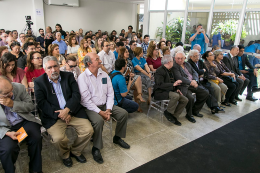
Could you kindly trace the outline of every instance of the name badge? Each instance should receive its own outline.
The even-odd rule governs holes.
[[[107,78],[102,78],[102,84],[107,84]]]

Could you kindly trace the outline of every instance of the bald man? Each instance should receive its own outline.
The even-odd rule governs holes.
[[[56,32],[56,40],[51,43],[54,44],[58,44],[59,46],[59,53],[64,56],[68,55],[67,54],[67,45],[61,38],[61,33],[60,32]]]
[[[41,124],[40,120],[36,119],[30,112],[34,110],[35,108],[30,96],[23,85],[19,83],[11,83],[6,77],[0,76],[0,133],[0,157],[2,165],[6,173],[15,173],[15,167],[14,165],[17,159],[19,153],[20,147],[19,148],[17,136],[21,133],[17,132],[22,126],[26,132],[28,136],[24,140],[28,146],[28,154],[30,158],[29,168],[29,172],[42,172],[42,156],[41,158],[42,142],[41,132],[40,130]]]

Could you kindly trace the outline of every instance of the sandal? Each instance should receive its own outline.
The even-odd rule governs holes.
[[[142,94],[140,92],[136,98],[141,102],[147,102],[142,98]]]

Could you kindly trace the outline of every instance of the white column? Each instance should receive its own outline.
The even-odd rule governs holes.
[[[137,22],[137,7],[138,9],[137,4],[133,4],[132,7],[133,10],[132,11],[133,15],[132,13],[132,21],[133,31],[135,31]]]
[[[143,27],[143,31],[142,36],[147,35],[145,34],[149,34],[148,30],[149,28],[149,0],[144,0],[144,16]]]
[[[163,29],[163,33],[162,37],[165,38],[165,35],[166,31],[165,33],[167,21],[167,12],[168,0],[166,0],[165,5],[164,16]]]
[[[41,0],[32,0],[33,2],[33,14],[32,18],[34,19],[33,22],[34,20],[34,25],[32,27],[33,30],[35,35],[38,36],[39,36],[39,32],[37,31],[41,28],[44,29],[45,32],[45,25],[44,14],[43,1]],[[38,14],[37,12],[38,10]]]
[[[247,4],[247,0],[244,0],[243,3],[243,5],[239,18],[238,28],[236,34],[234,45],[239,45],[240,41],[240,39],[242,31],[244,21],[246,8]]]
[[[182,32],[182,36],[181,43],[182,41],[184,45],[185,43],[186,28],[187,22],[188,14],[189,0],[186,0],[186,5],[184,19],[183,28]]]
[[[211,6],[208,18],[207,28],[206,32],[209,37],[210,37],[210,33],[212,25],[213,12],[215,0],[212,0],[211,5]]]

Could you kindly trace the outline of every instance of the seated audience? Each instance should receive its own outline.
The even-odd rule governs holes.
[[[147,102],[149,106],[150,105],[151,97],[151,86],[152,88],[151,77],[150,68],[148,66],[146,61],[143,57],[143,49],[139,47],[137,47],[136,49],[135,47],[134,53],[135,57],[132,61],[134,67],[134,71],[136,74],[141,76],[142,82],[144,84],[148,91],[148,98]]]
[[[137,33],[137,43],[141,44],[142,42],[142,34],[141,33]]]
[[[110,41],[109,43],[110,45],[110,49],[113,53],[115,51],[116,47],[116,45],[114,41]]]
[[[180,125],[182,124],[177,120],[176,116],[177,118],[180,115],[187,104],[189,100],[181,93],[180,88],[186,87],[187,88],[186,86],[181,86],[182,81],[180,80],[175,80],[172,67],[173,67],[173,62],[174,64],[172,57],[169,55],[165,55],[162,59],[162,63],[163,65],[158,68],[155,74],[155,83],[153,92],[155,100],[169,100],[167,108],[164,112],[164,114],[168,121],[172,122],[173,124],[181,126]]]
[[[52,44],[52,43],[54,40],[52,33],[52,28],[49,26],[47,26],[46,29],[46,33],[44,37],[45,52],[47,55],[49,45]]]
[[[166,45],[165,41],[160,41],[158,45],[159,52],[159,56],[162,57],[163,57],[163,51],[162,50]]]
[[[175,62],[173,66],[173,72],[175,80],[180,80],[182,81],[182,85],[186,85],[189,87],[187,88],[183,88],[181,91],[183,95],[187,97],[189,101],[186,107],[186,113],[187,111],[186,117],[190,122],[195,123],[196,121],[193,116],[193,115],[199,117],[203,117],[203,115],[199,113],[201,110],[209,95],[209,92],[200,85],[198,84],[199,80],[198,73],[193,69],[189,63],[185,62],[184,63],[185,58],[185,54],[182,52],[177,52],[175,56]],[[194,104],[194,98],[192,94],[193,93],[197,94],[196,95],[196,101]]]
[[[164,46],[162,50],[164,56],[165,55],[170,55],[171,54],[170,49],[170,47],[166,46]]]
[[[218,45],[214,45],[216,46],[213,46],[211,52],[215,52],[213,51],[218,50],[222,48]]]
[[[199,51],[200,52],[201,52],[201,46],[198,44],[196,44],[194,45],[192,51],[194,49]],[[200,54],[199,55],[199,59],[202,59],[202,55]]]
[[[23,46],[26,40],[25,38],[25,34],[24,33],[20,33],[19,35],[19,39],[16,40],[20,43],[20,44],[23,48]]]
[[[104,40],[108,41],[109,41],[109,40],[108,36],[106,32],[103,32],[102,35],[103,41],[106,41]]]
[[[173,52],[171,53],[174,53],[170,55],[172,56],[174,61],[175,61],[175,54],[178,52],[184,52],[184,48],[182,46],[179,46],[175,47]]]
[[[116,40],[116,36],[115,35],[111,35],[109,39],[111,41],[115,42]]]
[[[60,24],[56,24],[55,28],[55,30],[56,28],[55,33],[60,32],[61,36],[61,39],[66,39],[64,38],[68,35],[67,34],[62,28]]]
[[[97,55],[100,51],[102,51],[101,42],[102,44],[103,38],[101,37],[97,37],[96,41],[95,42],[95,47]],[[83,56],[83,58],[84,58],[84,57]]]
[[[111,51],[110,50],[110,46],[108,41],[104,40],[101,45],[101,46],[103,50],[98,53],[98,57],[99,56],[101,61],[102,61],[101,69],[108,74],[114,70],[115,66],[115,56],[113,52]]]
[[[214,63],[216,64],[217,68],[215,68],[214,64],[206,63],[205,62],[206,66],[212,66],[213,64],[213,68],[208,68],[210,74],[218,78],[213,78],[214,81],[214,79],[219,81],[219,82],[220,89],[218,89],[214,83],[216,82],[217,81],[212,82],[210,81],[213,87],[215,87],[215,90],[219,90],[223,91],[224,92],[223,88],[220,83],[223,79],[223,83],[227,86],[228,89],[226,93],[224,102],[221,103],[226,106],[232,106],[228,103],[232,103],[234,104],[236,103],[235,99],[236,95],[236,93],[239,89],[239,84],[236,77],[234,73],[232,73],[224,63],[222,60],[223,60],[223,53],[221,49],[214,51],[215,59]],[[207,51],[203,57],[207,59],[208,59],[209,55],[212,54]],[[221,100],[223,101],[223,97]],[[220,78],[221,79],[220,81],[219,78]]]
[[[133,35],[131,40],[130,43],[130,48],[131,46],[131,41],[135,41],[137,45],[135,46],[140,47],[142,46],[140,45],[142,44],[138,43],[138,39],[136,35]]]
[[[26,132],[28,136],[23,140],[27,143],[28,149],[28,156],[30,157],[29,170],[30,173],[39,172],[37,173],[42,173],[42,158],[41,153],[42,149],[41,124],[40,120],[36,119],[31,113],[35,108],[30,96],[27,92],[24,86],[18,83],[11,83],[5,76],[0,76],[0,105],[1,124],[0,126],[1,130],[0,141],[0,155],[1,163],[3,168],[6,173],[12,173],[16,172],[14,164],[17,160],[19,154],[20,148],[18,143],[17,136],[21,134],[20,132],[17,132],[22,126]],[[16,57],[11,54],[14,58]]]
[[[129,59],[131,60],[135,57],[134,54],[134,50],[137,46],[137,44],[135,40],[131,40],[130,43],[130,49],[128,50],[129,54]]]
[[[78,50],[80,46],[79,46],[77,42],[76,37],[77,36],[73,35],[69,37],[69,39],[67,49],[67,54],[70,55],[77,56]]]
[[[136,102],[132,101],[132,97],[128,95],[129,92],[131,88],[133,82],[133,78],[130,76],[128,83],[127,85],[126,82],[124,75],[123,77],[123,75],[127,68],[127,64],[125,60],[126,59],[120,58],[116,60],[115,65],[115,70],[110,73],[109,75],[111,79],[113,88],[114,90],[114,105],[116,105],[124,109],[129,113],[133,113],[133,112],[137,111],[137,110],[139,106]]]
[[[8,44],[7,37],[9,36],[5,33],[2,33],[1,35],[0,46],[7,46]]]
[[[68,57],[67,55],[65,66],[61,67],[60,70],[60,71],[71,72],[72,72],[76,81],[77,81],[78,77],[80,74],[80,70],[78,66],[77,65],[77,61],[76,56],[70,55]]]
[[[102,134],[104,123],[104,121],[109,121],[112,117],[116,119],[117,123],[115,133],[115,135],[113,139],[113,143],[117,144],[123,148],[128,149],[131,147],[120,138],[126,138],[126,132],[128,112],[123,109],[119,107],[114,105],[114,93],[111,81],[107,73],[101,70],[101,61],[98,55],[94,53],[88,53],[83,60],[86,67],[86,70],[79,76],[78,80],[78,84],[81,96],[81,104],[87,109],[85,110],[94,129],[92,154],[95,161],[99,163],[103,163],[103,159],[100,151],[103,147]]]
[[[35,51],[39,53],[43,56],[45,53],[43,50],[46,50],[41,47],[39,42],[35,42]]]
[[[2,57],[4,53],[8,52],[8,48],[5,46],[0,46],[0,59]]]
[[[145,35],[142,43],[141,46],[143,50],[144,58],[148,57],[147,56],[147,52],[149,44],[150,38],[150,36],[149,35]]]
[[[67,44],[63,41],[61,37],[61,33],[60,32],[56,32],[56,40],[51,43],[53,44],[57,44],[59,47],[59,53],[64,56],[68,55],[67,54]]]
[[[11,45],[10,47],[11,51],[10,52],[14,55],[16,56],[17,60],[24,56],[24,54],[20,51],[21,49],[20,43],[16,41],[14,41]]]
[[[80,104],[81,96],[79,92],[78,86],[76,82],[72,73],[63,72],[59,70],[59,65],[58,60],[52,56],[48,56],[43,59],[43,66],[46,73],[42,75],[34,80],[35,88],[35,93],[37,104],[40,110],[41,119],[43,126],[51,137],[51,141],[59,151],[59,155],[62,157],[63,163],[66,167],[71,167],[73,164],[71,157],[74,157],[77,161],[81,163],[85,163],[86,159],[82,153],[84,149],[87,145],[93,133],[93,129],[87,117],[86,113],[84,109]],[[69,141],[65,133],[67,126],[71,126],[74,128],[78,135],[72,146],[68,146]]]
[[[34,41],[36,41],[36,36],[33,35],[31,30],[29,28],[27,31],[26,37],[29,38],[29,37],[33,38]]]
[[[33,83],[35,79],[45,73],[45,72],[42,66],[42,58],[41,54],[35,51],[31,51],[27,57],[27,66],[24,71],[25,71],[28,84],[29,87],[32,88],[34,87],[34,83]]]
[[[155,46],[157,45],[150,44],[147,51],[147,57],[146,61],[148,65],[152,72],[156,72],[156,68],[157,69],[162,65],[161,62],[162,58],[160,57],[159,56],[159,49]]]
[[[118,55],[119,51],[123,46],[124,48],[124,43],[119,41],[119,42],[116,43],[116,48],[114,52],[113,52],[115,56],[116,61],[118,59]]]
[[[190,51],[188,57],[188,62],[198,74],[199,78],[199,80],[198,84],[201,85],[209,91],[209,96],[206,102],[207,106],[211,109],[212,114],[223,112],[224,112],[224,110],[219,108],[221,102],[221,97],[218,97],[218,96],[222,94],[224,96],[221,96],[224,97],[227,90],[227,86],[219,81],[220,84],[219,85],[217,89],[215,89],[209,81],[210,77],[211,77],[209,73],[208,74],[208,69],[205,65],[202,60],[199,59],[199,55],[200,55],[199,51],[195,49],[191,50]],[[220,85],[223,89],[221,90],[219,89]],[[214,60],[214,56],[210,57],[211,58]],[[216,92],[216,93],[214,92],[215,90]]]
[[[17,61],[15,55],[11,54],[10,52],[6,52],[1,58],[1,68],[0,75],[2,75],[6,77],[11,81],[9,82],[14,82],[23,84],[26,87],[24,88],[28,88],[27,80],[26,77],[25,73],[22,68],[17,67]]]
[[[55,58],[57,59],[60,66],[63,66],[65,64],[65,60],[64,56],[60,54],[59,49],[59,45],[57,44],[53,44],[49,45],[48,51],[48,55],[51,56],[57,57]]]
[[[92,43],[95,47],[96,36],[93,34],[91,37],[91,45]],[[79,43],[80,43],[80,42],[79,41]]]
[[[41,47],[44,48],[44,31],[41,27],[39,30],[40,37],[39,35],[36,39],[36,42],[39,42]]]
[[[85,70],[85,67],[83,61],[84,58],[87,53],[92,52],[92,50],[88,43],[87,44],[87,40],[86,39],[82,39],[80,44],[80,48],[78,50],[78,59],[79,67],[82,74]]]
[[[239,101],[241,101],[243,100],[238,97],[239,93],[241,96],[242,94],[247,86],[248,86],[249,82],[250,82],[249,79],[245,78],[245,77],[240,71],[238,67],[237,57],[237,56],[239,52],[239,48],[236,46],[232,46],[229,53],[223,57],[223,61],[224,63],[230,71],[236,75],[236,81],[239,83],[238,90],[236,90],[235,95],[235,99]],[[231,102],[231,103],[236,105],[237,104],[235,100],[234,102]],[[237,65],[235,65],[236,63]]]

